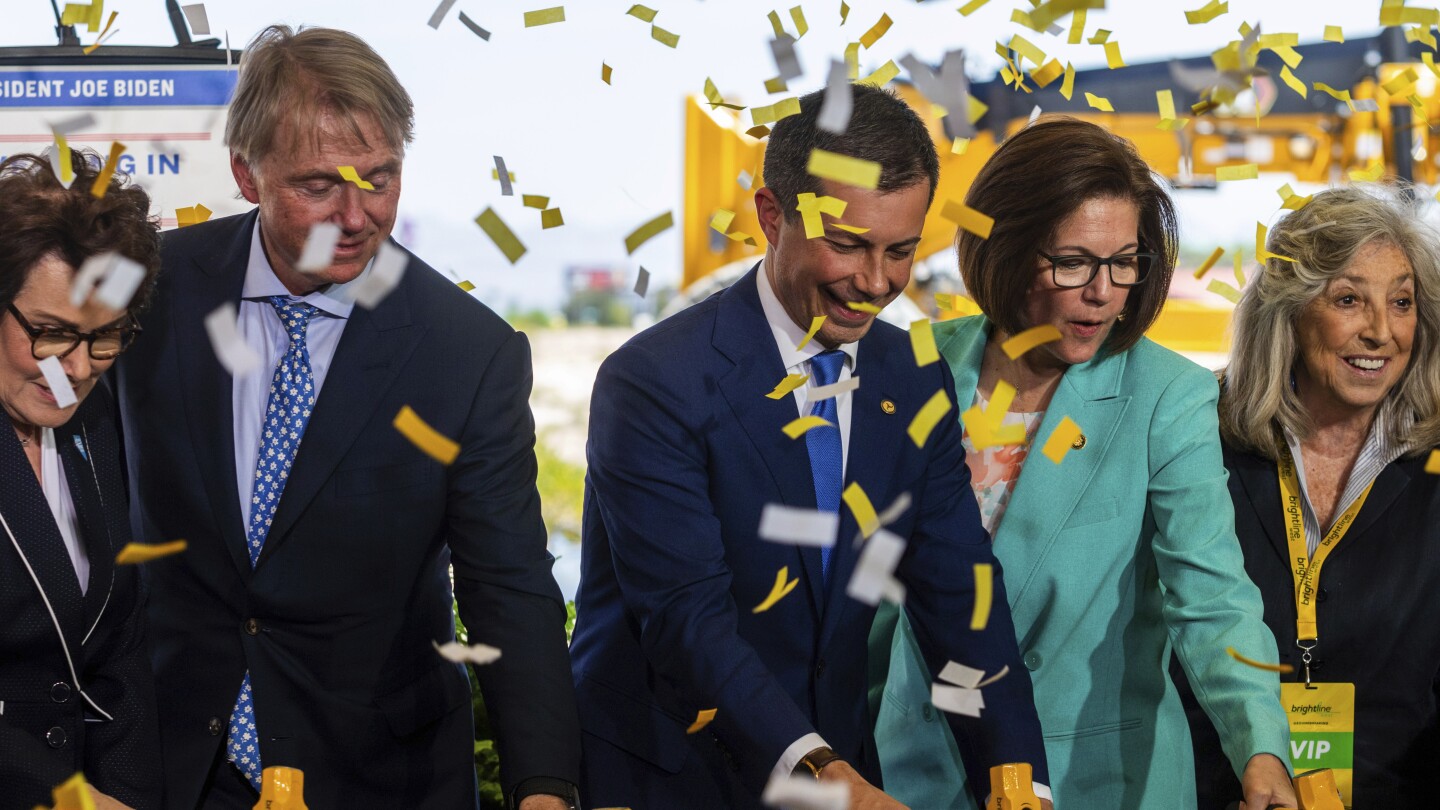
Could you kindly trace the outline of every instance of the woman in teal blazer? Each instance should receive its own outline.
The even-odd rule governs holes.
[[[937,344],[955,380],[966,426],[967,461],[1005,578],[1025,670],[1004,676],[1032,678],[1053,783],[1036,787],[1052,793],[1057,810],[1183,810],[1196,806],[1193,761],[1186,717],[1166,669],[1172,647],[1221,736],[1223,751],[1242,780],[1247,810],[1294,802],[1286,759],[1288,734],[1275,674],[1238,663],[1226,649],[1263,662],[1277,659],[1276,644],[1263,623],[1260,593],[1247,578],[1236,538],[1217,430],[1217,384],[1206,370],[1142,337],[1162,306],[1176,258],[1176,225],[1170,199],[1129,143],[1088,122],[1045,118],[1010,138],[981,170],[965,202],[996,219],[988,239],[962,232],[958,248],[967,288],[986,314],[935,325]],[[930,700],[931,679],[902,612],[891,608],[878,616],[871,639],[876,737],[887,792],[914,808],[969,807],[956,749]],[[1046,342],[1022,353],[1007,339],[1044,325],[1054,327]],[[985,443],[1012,423],[1026,438],[996,450]]]

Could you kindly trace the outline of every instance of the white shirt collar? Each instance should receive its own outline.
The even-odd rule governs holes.
[[[251,247],[241,294],[242,299],[267,299],[274,296],[294,297],[276,275],[264,250],[261,238],[259,217],[258,216],[252,234]],[[370,269],[368,263],[364,272],[346,284],[332,284],[303,296],[299,299],[334,317],[348,319],[354,307],[353,299],[344,293],[347,287],[356,283]]]
[[[807,332],[793,321],[776,295],[769,279],[769,258],[767,254],[756,274],[756,280],[761,306],[778,348],[783,365],[787,370],[799,368],[810,359],[827,350],[816,340],[812,339],[800,350],[795,347],[804,339]],[[841,344],[838,348],[847,355],[847,364],[854,374],[858,355],[858,342]]]

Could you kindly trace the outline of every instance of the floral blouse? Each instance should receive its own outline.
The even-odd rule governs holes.
[[[997,530],[1045,412],[1039,411],[1023,413],[1006,412],[1001,425],[1024,424],[1026,439],[1025,444],[990,447],[979,451],[974,446],[967,427],[962,433],[962,442],[966,455],[966,462],[972,477],[972,488],[977,500],[984,528],[993,536]],[[973,402],[983,410],[988,406],[988,401],[977,390]]]

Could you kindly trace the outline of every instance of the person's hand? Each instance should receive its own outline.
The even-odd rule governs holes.
[[[907,810],[906,806],[902,804],[870,784],[854,770],[850,764],[841,760],[837,760],[823,767],[819,777],[821,781],[837,781],[849,784],[850,792],[850,810]]]
[[[1275,755],[1262,753],[1252,757],[1247,764],[1241,780],[1243,797],[1239,810],[1265,810],[1274,804],[1290,808],[1298,808],[1298,801],[1292,785],[1289,773],[1284,764]]]
[[[96,810],[132,810],[134,809],[120,801],[98,791],[93,786],[87,785],[90,789],[91,797],[94,803]]]
[[[569,805],[567,801],[557,796],[546,794],[533,794],[522,799],[519,805],[519,810],[569,810]]]
[[[519,805],[519,810],[569,810],[569,805],[567,801],[557,796],[546,794],[533,794],[522,799]]]
[[[1041,799],[1041,810],[1054,810],[1054,807],[1052,801],[1047,799]]]

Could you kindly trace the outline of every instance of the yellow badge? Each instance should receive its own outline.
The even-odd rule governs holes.
[[[1319,769],[1331,769],[1345,806],[1352,807],[1353,755],[1355,700],[1355,686],[1349,683],[1313,683],[1309,689],[1301,682],[1281,683],[1283,705],[1288,717],[1290,732],[1290,755],[1295,773]]]

